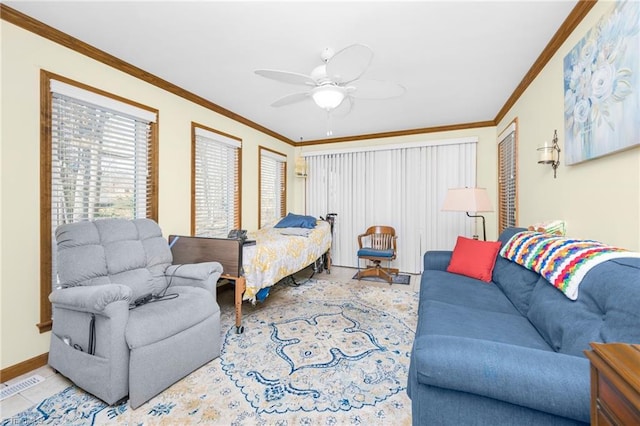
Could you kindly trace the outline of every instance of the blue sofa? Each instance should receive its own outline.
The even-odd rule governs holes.
[[[417,331],[412,351],[408,382],[408,393],[412,403],[413,425],[549,425],[588,424],[590,420],[590,366],[582,351],[589,350],[589,342],[615,342],[640,343],[640,258],[626,258],[606,261],[589,271],[581,283],[578,300],[572,301],[536,273],[498,255],[491,282],[487,283],[461,275],[446,272],[452,252],[432,251],[424,254],[424,270],[421,281]],[[499,239],[503,245],[516,233],[525,229],[509,228],[502,233]]]

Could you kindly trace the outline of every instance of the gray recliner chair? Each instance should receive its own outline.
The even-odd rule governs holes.
[[[105,219],[63,225],[56,229],[58,275],[60,285],[48,296],[53,308],[53,324],[48,364],[77,385],[111,405],[129,396],[130,406],[134,409],[207,362],[219,356],[221,348],[220,311],[216,299],[216,284],[223,267],[216,262],[172,266],[172,253],[157,223],[148,219],[129,220],[119,219]]]

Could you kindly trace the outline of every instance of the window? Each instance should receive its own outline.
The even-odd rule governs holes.
[[[233,138],[192,123],[192,157],[192,210],[191,231],[193,235],[211,237],[226,237],[231,229],[240,229],[240,156],[241,142]]]
[[[517,120],[514,120],[511,124],[498,138],[498,211],[498,217],[499,233],[509,227],[517,226],[517,124]]]
[[[286,215],[286,157],[282,154],[276,152],[263,147],[259,147],[259,225],[262,227],[277,220]]]
[[[156,112],[70,81],[42,71],[43,109],[41,152],[41,234],[41,316],[40,331],[47,331],[51,325],[51,307],[47,296],[57,284],[57,275],[55,257],[56,243],[54,233],[58,226],[83,220],[118,217],[131,219],[147,217],[157,219],[156,164]]]

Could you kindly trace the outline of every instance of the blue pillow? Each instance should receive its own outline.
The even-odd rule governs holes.
[[[316,224],[316,218],[310,216],[298,215],[290,213],[279,221],[274,227],[277,228],[289,228],[294,227],[311,229],[315,228]]]

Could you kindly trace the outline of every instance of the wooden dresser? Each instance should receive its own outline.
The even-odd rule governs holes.
[[[602,344],[591,343],[592,350],[584,352],[591,363],[591,425],[640,425],[640,345],[633,345],[617,343]]]

